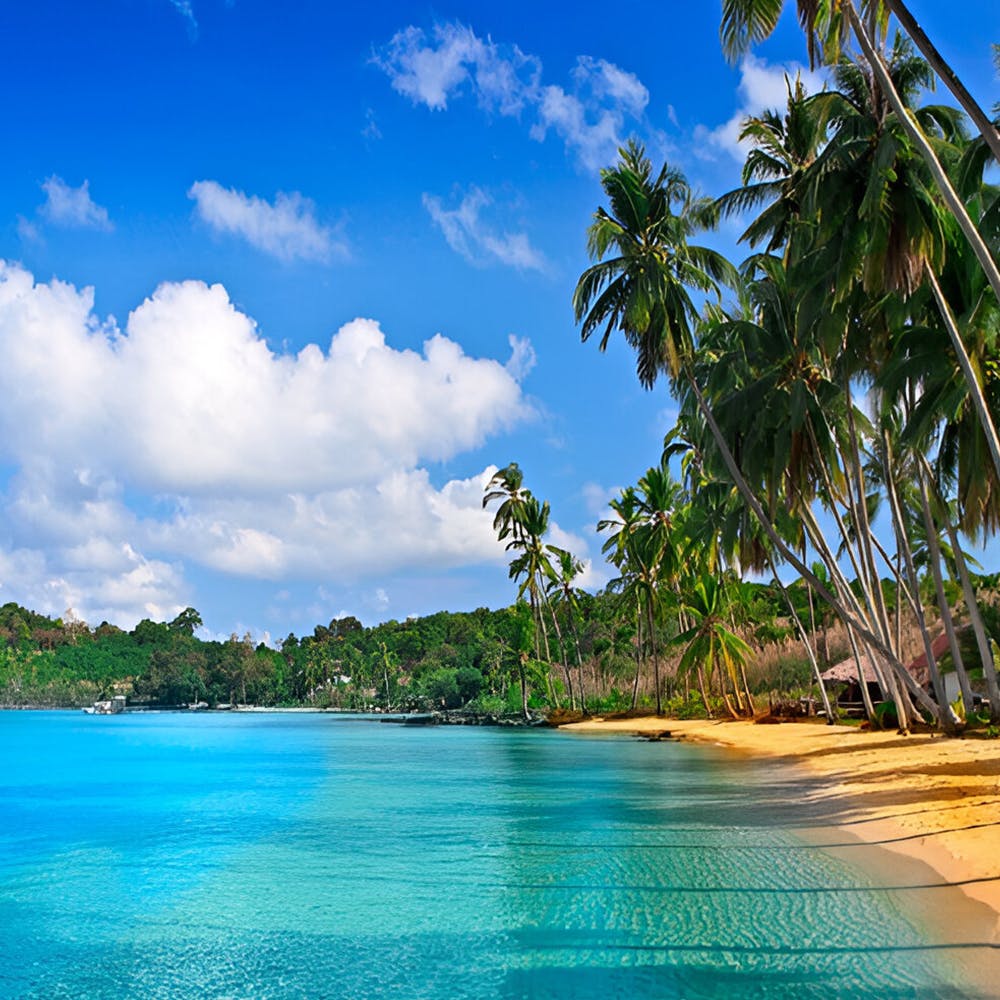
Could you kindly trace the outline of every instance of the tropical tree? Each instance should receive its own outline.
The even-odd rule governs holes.
[[[904,0],[862,0],[860,6],[864,17],[859,19],[850,0],[797,0],[798,16],[806,35],[811,62],[815,64],[817,55],[822,55],[825,61],[835,61],[839,56],[847,31],[867,27],[868,36],[877,36],[877,32],[885,33],[889,14],[894,15],[935,73],[945,84],[979,131],[996,159],[1000,162],[1000,134],[997,127],[970,93],[922,29]],[[724,52],[729,59],[734,60],[773,34],[784,8],[784,0],[723,0],[720,35]]]
[[[752,652],[748,644],[726,626],[728,608],[723,584],[712,575],[703,574],[685,587],[684,607],[694,621],[694,625],[675,639],[683,648],[678,669],[684,672],[697,671],[707,714],[711,715],[711,708],[705,693],[704,676],[720,671],[720,689],[728,712],[735,718],[753,714],[752,701],[745,701],[740,694],[740,669]],[[738,708],[732,702],[726,689],[726,679],[735,695]]]
[[[940,196],[962,231],[998,301],[1000,297],[1000,270],[990,249],[967,210],[919,121],[912,115],[896,87],[883,52],[890,9],[912,28],[917,24],[901,0],[869,0],[864,5],[866,15],[863,20],[851,0],[798,0],[799,17],[806,33],[811,61],[820,52],[827,62],[837,62],[848,34],[853,33],[879,92],[913,146],[926,165]],[[774,31],[783,6],[780,0],[724,0],[721,34],[725,51],[734,57]],[[1000,475],[1000,441],[950,308],[931,267],[924,266],[924,276],[934,295],[981,421],[995,467]],[[1000,133],[962,87],[955,92],[960,101],[972,102],[965,108],[981,130],[983,136],[1000,162]],[[931,45],[925,52],[941,71],[943,61]],[[944,73],[946,84],[958,80],[949,67]],[[914,41],[929,43],[921,31]]]
[[[618,166],[602,171],[602,184],[609,199],[611,212],[599,207],[589,231],[588,246],[599,262],[583,273],[574,294],[574,307],[584,340],[603,326],[602,348],[617,327],[637,351],[639,380],[649,388],[660,373],[667,373],[675,384],[684,381],[706,425],[727,473],[777,553],[792,565],[864,640],[886,658],[893,671],[935,718],[939,709],[915,684],[889,643],[871,627],[846,591],[835,596],[816,578],[800,555],[781,537],[744,474],[707,401],[696,374],[695,336],[698,318],[689,289],[719,293],[717,277],[738,284],[735,270],[716,253],[690,244],[687,237],[715,216],[701,201],[693,199],[678,173],[664,169],[655,177],[641,147],[632,144],[622,150]],[[613,248],[617,253],[604,259]]]

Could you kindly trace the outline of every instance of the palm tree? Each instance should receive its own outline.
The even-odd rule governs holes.
[[[884,33],[887,26],[887,13],[893,14],[937,75],[945,84],[974,123],[996,158],[1000,162],[1000,135],[996,126],[964,86],[953,69],[944,59],[923,30],[903,0],[862,0],[861,5],[870,31],[877,26]],[[784,6],[783,0],[723,0],[720,35],[724,52],[731,61],[739,58],[753,46],[769,37],[776,27]],[[800,22],[806,34],[812,64],[821,48],[826,61],[834,61],[839,55],[846,28],[855,28],[860,22],[850,2],[823,0],[798,0],[797,4]],[[823,32],[822,45],[817,47],[817,32]]]
[[[642,662],[644,623],[644,610],[643,601],[645,591],[639,580],[640,575],[649,573],[643,562],[644,552],[636,545],[634,534],[641,525],[641,511],[636,489],[632,487],[625,487],[619,496],[608,502],[616,517],[603,519],[597,525],[598,532],[606,532],[607,536],[602,548],[609,560],[619,571],[619,577],[611,581],[607,587],[610,592],[620,594],[623,604],[634,610],[635,620],[635,669],[632,687],[631,709],[636,710]]]
[[[482,504],[483,510],[496,500],[500,501],[494,517],[493,527],[501,541],[511,536],[515,542],[520,540],[523,533],[522,522],[524,514],[524,505],[529,493],[523,486],[523,474],[517,462],[512,462],[492,475],[485,489]]]
[[[629,143],[615,168],[602,170],[601,179],[613,211],[598,208],[589,231],[588,246],[598,263],[587,269],[578,281],[573,301],[583,340],[603,326],[601,346],[605,347],[613,330],[619,328],[636,351],[639,380],[649,388],[664,371],[675,381],[684,380],[711,435],[727,473],[777,552],[792,565],[864,640],[886,658],[914,696],[937,718],[938,707],[918,688],[883,635],[879,636],[840,598],[834,596],[778,533],[742,472],[695,376],[693,328],[698,324],[690,289],[719,293],[718,279],[738,283],[734,269],[718,253],[691,245],[687,238],[714,216],[703,202],[693,199],[683,177],[665,167],[654,180],[651,165],[640,146]],[[603,259],[613,247],[616,255]]]
[[[920,122],[912,115],[896,87],[881,51],[890,9],[912,28],[916,24],[902,0],[867,1],[864,24],[851,0],[798,0],[799,15],[807,36],[811,61],[817,53],[816,38],[822,33],[823,55],[829,62],[839,58],[842,44],[853,31],[880,95],[887,102],[903,131],[926,165],[945,204],[962,231],[998,301],[1000,297],[1000,269],[940,161]],[[784,5],[778,0],[724,0],[721,33],[724,50],[733,57],[772,33]],[[931,267],[924,266],[923,275],[933,292],[986,436],[992,460],[1000,476],[1000,442],[976,375],[968,358],[956,323]],[[953,91],[979,127],[984,138],[1000,162],[1000,133],[962,87]],[[924,44],[925,53],[950,86],[957,78],[919,30],[914,40]]]
[[[699,230],[713,226],[718,215],[710,198],[695,198],[682,173],[665,165],[655,177],[643,147],[631,139],[620,151],[620,163],[613,169],[601,170],[601,183],[609,200],[610,212],[599,206],[588,232],[588,252],[597,262],[581,275],[572,299],[583,342],[603,327],[599,350],[605,350],[613,330],[619,329],[636,352],[638,380],[649,389],[664,370],[676,379],[693,347],[692,329],[698,314],[690,291],[718,295],[720,282],[734,285],[738,278],[732,265],[717,251],[689,244],[688,238]]]
[[[725,688],[725,679],[729,680],[739,702],[739,669],[752,652],[746,642],[725,626],[727,610],[723,585],[711,575],[703,574],[685,588],[684,606],[695,622],[694,626],[677,637],[675,641],[684,647],[678,668],[685,672],[697,670],[700,682],[706,672],[710,677],[717,669],[721,671],[720,685],[727,710],[735,718],[742,714],[752,714],[752,703],[739,712],[733,707]],[[702,682],[702,691],[707,713],[711,713]]]
[[[582,712],[587,715],[584,674],[580,645],[580,639],[576,620],[579,607],[577,591],[572,582],[583,572],[583,563],[568,551],[550,544],[547,548],[554,561],[555,579],[548,580],[547,593],[552,602],[554,620],[557,605],[564,608],[570,632],[572,636],[578,673],[579,701]],[[571,698],[573,690],[570,686]]]

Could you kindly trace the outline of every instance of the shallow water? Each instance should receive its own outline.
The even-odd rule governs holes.
[[[714,998],[817,997],[940,998],[978,995],[960,979],[961,949],[941,945],[918,921],[887,869],[853,863],[851,850],[826,851],[803,838],[797,787],[786,771],[695,746],[537,732],[440,727],[409,728],[320,715],[135,714],[95,718],[78,713],[0,713],[0,997],[39,998],[410,998]]]

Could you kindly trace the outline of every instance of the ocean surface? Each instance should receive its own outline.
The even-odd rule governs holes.
[[[0,996],[49,1000],[339,998],[727,998],[949,998],[981,995],[962,983],[960,949],[936,944],[889,867],[871,863],[871,848],[824,849],[817,842],[845,844],[845,834],[819,829],[801,810],[801,789],[788,769],[735,758],[709,747],[538,731],[404,727],[327,715],[143,713],[101,718],[66,712],[0,712]]]

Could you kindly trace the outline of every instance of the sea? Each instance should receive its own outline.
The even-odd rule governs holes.
[[[744,759],[715,747],[614,736],[585,737],[550,730],[401,725],[321,713],[133,713],[91,717],[80,712],[0,711],[0,997],[90,1000],[332,998],[493,998],[880,998],[956,998],[989,996],[968,972],[997,957],[985,941],[954,943],[939,916],[959,892],[935,886],[931,872],[898,867],[886,851],[866,846],[810,809],[806,778],[787,766]]]

